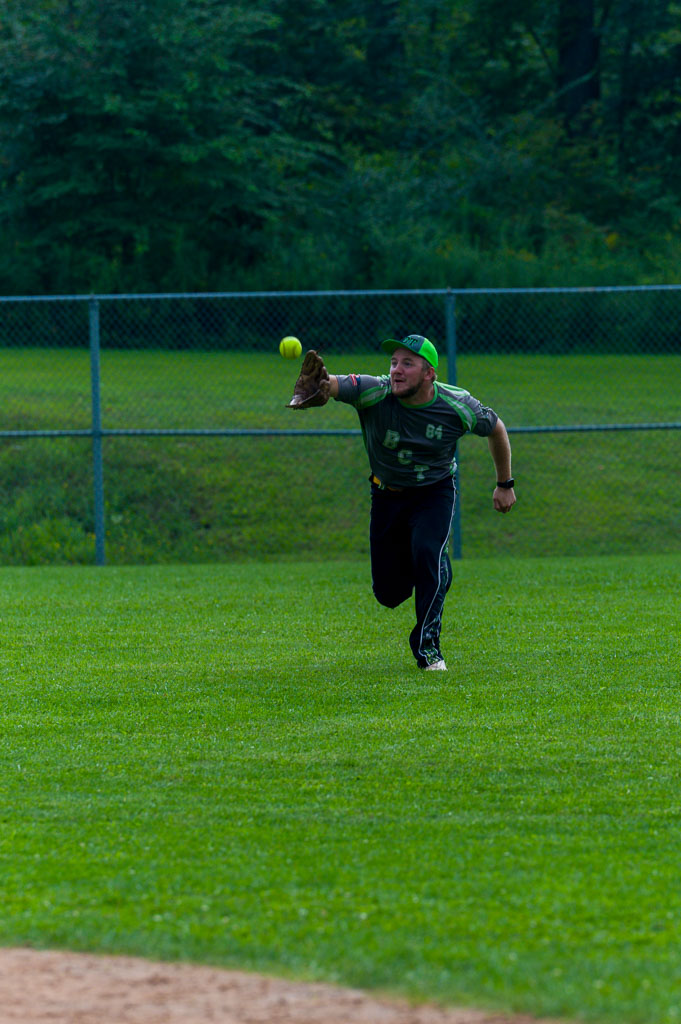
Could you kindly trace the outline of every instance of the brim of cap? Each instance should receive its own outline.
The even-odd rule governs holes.
[[[381,343],[381,347],[386,353],[391,355],[397,347],[404,347],[400,341],[393,339],[386,339]]]

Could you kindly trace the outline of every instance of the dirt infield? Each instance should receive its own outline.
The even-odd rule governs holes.
[[[525,1016],[509,1016],[470,1010],[442,1009],[435,1006],[413,1006],[408,1003],[376,997],[362,991],[338,988],[330,985],[287,982],[252,974],[202,967],[151,962],[129,957],[112,957],[22,949],[0,950],[0,1024],[201,1024],[551,1024]]]

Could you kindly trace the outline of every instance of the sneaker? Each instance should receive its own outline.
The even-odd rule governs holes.
[[[435,670],[446,671],[447,669],[446,662],[442,659],[438,660],[425,666],[425,670]]]

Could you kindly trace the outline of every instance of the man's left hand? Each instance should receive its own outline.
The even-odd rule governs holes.
[[[507,513],[516,502],[516,496],[513,488],[504,488],[496,487],[493,494],[494,509],[503,514]]]

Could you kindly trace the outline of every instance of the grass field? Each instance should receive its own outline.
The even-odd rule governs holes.
[[[113,564],[212,562],[251,558],[360,557],[366,553],[368,496],[366,455],[359,437],[244,437],[219,438],[108,438],[104,441],[107,560]],[[677,485],[681,448],[681,430],[570,434],[512,434],[518,505],[503,521],[490,507],[493,471],[485,440],[465,437],[460,444],[464,557],[622,554],[681,551],[681,492]],[[358,429],[355,411],[339,404],[297,415],[284,409],[299,364],[268,354],[115,351],[102,353],[103,425],[109,429]],[[678,422],[681,356],[468,356],[459,360],[458,381],[498,410],[511,430],[541,425]],[[1,564],[89,563],[94,559],[92,457],[88,439],[0,440]],[[9,350],[1,352],[0,423],[3,429],[86,429],[90,421],[89,358],[85,350]],[[332,353],[328,360],[331,371],[385,371],[383,356]]]
[[[87,568],[4,568],[0,593],[2,712],[0,795],[0,942],[198,961],[404,993],[413,997],[618,1024],[675,1024],[681,1017],[681,951],[679,710],[681,555],[620,558],[480,560],[457,565],[442,638],[450,672],[424,675],[412,667],[406,640],[413,612],[406,606],[391,613],[372,602],[365,562]]]

